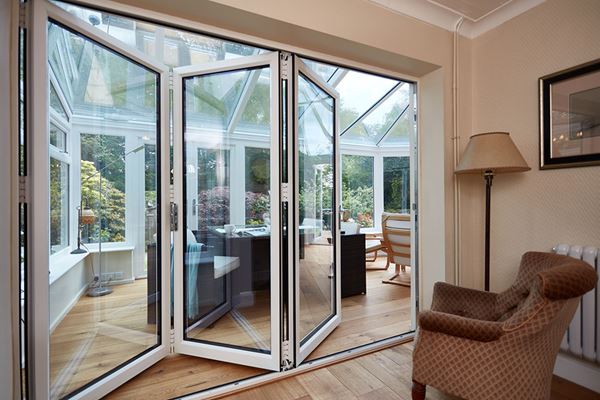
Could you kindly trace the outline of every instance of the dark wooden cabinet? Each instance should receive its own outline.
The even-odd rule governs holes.
[[[341,298],[362,294],[366,294],[366,266],[365,243],[365,234],[354,234],[350,235],[341,235]]]
[[[270,239],[267,235],[263,237],[238,237],[234,238],[214,237],[205,237],[207,245],[206,258],[210,259],[213,254],[225,254],[240,258],[240,267],[230,273],[233,296],[242,292],[258,290],[268,290],[270,279]],[[341,298],[357,295],[366,294],[365,234],[341,235]],[[156,306],[161,303],[157,293],[156,256],[156,244],[148,244],[147,251],[148,280],[147,284],[148,298],[147,317],[148,323],[156,323]],[[222,285],[222,281],[207,275],[198,273],[198,289],[203,288],[202,292],[207,291],[206,285],[210,282],[214,285]],[[199,297],[206,296],[206,293],[201,293]],[[208,267],[210,263],[206,263]]]

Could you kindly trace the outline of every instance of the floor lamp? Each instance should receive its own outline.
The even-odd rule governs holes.
[[[523,172],[531,169],[526,162],[507,132],[489,132],[474,135],[472,136],[458,165],[455,170],[455,174],[473,174],[478,173],[483,175],[485,181],[486,193],[485,220],[485,257],[484,268],[485,290],[489,292],[490,276],[490,219],[491,191],[492,181],[495,174],[515,172]]]

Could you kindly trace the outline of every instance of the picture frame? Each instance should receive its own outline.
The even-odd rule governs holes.
[[[564,168],[600,165],[600,59],[599,59],[539,78],[540,134],[540,169]]]

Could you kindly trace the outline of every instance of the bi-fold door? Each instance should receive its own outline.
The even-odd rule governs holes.
[[[341,323],[340,254],[340,189],[338,119],[339,95],[331,87],[294,55],[293,72],[293,99],[290,126],[293,130],[289,136],[291,153],[293,199],[293,211],[290,226],[294,227],[294,242],[290,247],[294,249],[290,264],[290,273],[293,278],[289,287],[290,297],[293,301],[290,311],[291,320],[293,324],[291,340],[295,350],[294,361],[297,366]]]
[[[44,46],[47,40],[67,41],[67,50],[82,49],[79,60],[91,64],[91,71],[78,86],[85,109],[99,112],[97,120],[112,121],[108,124],[92,121],[88,130],[69,131],[71,120],[63,122],[66,144],[62,148],[55,132],[49,131],[45,145],[33,145],[32,240],[36,244],[31,259],[39,270],[40,260],[49,260],[50,284],[46,273],[34,273],[34,393],[38,397],[99,398],[166,356],[172,347],[176,352],[275,371],[291,364],[298,365],[340,324],[339,202],[338,95],[295,56],[282,78],[279,52],[271,52],[173,70],[49,3],[39,2],[33,8],[35,63],[46,66],[44,74],[32,79],[33,109],[49,111],[33,119],[32,132],[46,132],[55,114],[53,91],[66,76],[56,76],[52,61],[74,71],[76,65],[65,61],[65,48],[58,49],[54,61]],[[101,189],[114,162],[125,165],[126,219],[141,217],[126,226],[126,242],[107,245],[111,252],[131,252],[136,288],[145,280],[135,279],[145,271],[148,278],[133,307],[105,308],[112,301],[98,300],[91,317],[96,322],[73,348],[78,354],[57,356],[61,341],[52,339],[55,331],[47,305],[53,279],[57,279],[68,251],[48,227],[49,194],[55,177],[59,183],[72,182],[66,200],[82,209],[96,208],[100,228],[110,200]],[[119,351],[113,363],[84,381],[73,378],[87,351],[101,345],[117,351],[112,339],[135,346],[134,352]],[[144,132],[134,137],[120,130],[105,106],[112,95],[112,107],[140,113]],[[83,154],[106,149],[107,144],[121,153],[93,167],[97,170],[83,171]],[[131,80],[118,87],[116,95],[103,89],[108,77],[124,75]],[[148,199],[132,194],[137,190],[156,190],[155,211],[148,218]],[[102,251],[102,238],[96,246],[87,226],[89,258]],[[139,304],[146,309],[138,327],[128,326]],[[99,181],[96,203],[84,198],[93,190],[88,181]],[[172,121],[173,160],[171,165],[169,128]],[[170,201],[171,172],[175,201]],[[72,229],[71,238],[79,236],[77,229]],[[68,85],[77,83],[76,72]],[[76,106],[66,112],[71,119]],[[50,235],[50,257],[46,244]],[[141,246],[134,243],[135,238],[141,238]]]
[[[31,1],[29,71],[35,71],[28,76],[30,119],[29,125],[31,210],[29,230],[32,246],[28,256],[32,274],[31,298],[33,302],[30,319],[32,356],[27,360],[32,379],[28,398],[100,398],[167,355],[170,347],[169,288],[169,126],[168,122],[169,72],[166,66],[77,18],[52,3]],[[120,115],[134,115],[134,129],[119,129]],[[128,263],[117,275],[109,269],[115,261]],[[109,279],[121,281],[122,285],[108,286]],[[143,196],[150,192],[154,196],[150,202]],[[147,279],[138,279],[145,271]]]
[[[180,209],[174,247],[175,348],[177,352],[270,370],[279,370],[281,345],[280,332],[280,215],[279,104],[278,100],[279,80],[278,53],[273,52],[203,65],[174,69],[174,166],[175,198]]]
[[[279,53],[272,52],[194,67],[177,68],[174,72],[174,177],[179,227],[174,241],[175,350],[182,353],[273,370],[293,362],[297,365],[311,353],[340,322],[339,233],[339,202],[337,134],[337,94],[308,69],[300,59],[295,59],[295,70],[284,72],[285,86],[280,79]],[[295,119],[283,121],[288,130],[284,136],[281,126],[280,104],[286,106],[279,93],[281,86],[292,89],[289,106],[295,110],[284,115]],[[293,252],[290,258],[282,257],[282,235]],[[282,146],[288,146],[293,157],[285,160]],[[283,290],[293,300],[282,307]],[[286,163],[286,178],[280,173]],[[287,211],[282,219],[282,204]],[[282,282],[285,276],[294,278]]]

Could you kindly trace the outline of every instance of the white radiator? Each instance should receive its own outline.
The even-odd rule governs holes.
[[[561,343],[561,350],[575,357],[583,359],[600,365],[600,291],[598,287],[583,296],[579,306]],[[559,254],[566,255],[582,260],[594,267],[600,275],[600,252],[598,247],[574,245],[560,244],[553,248],[553,251]]]

